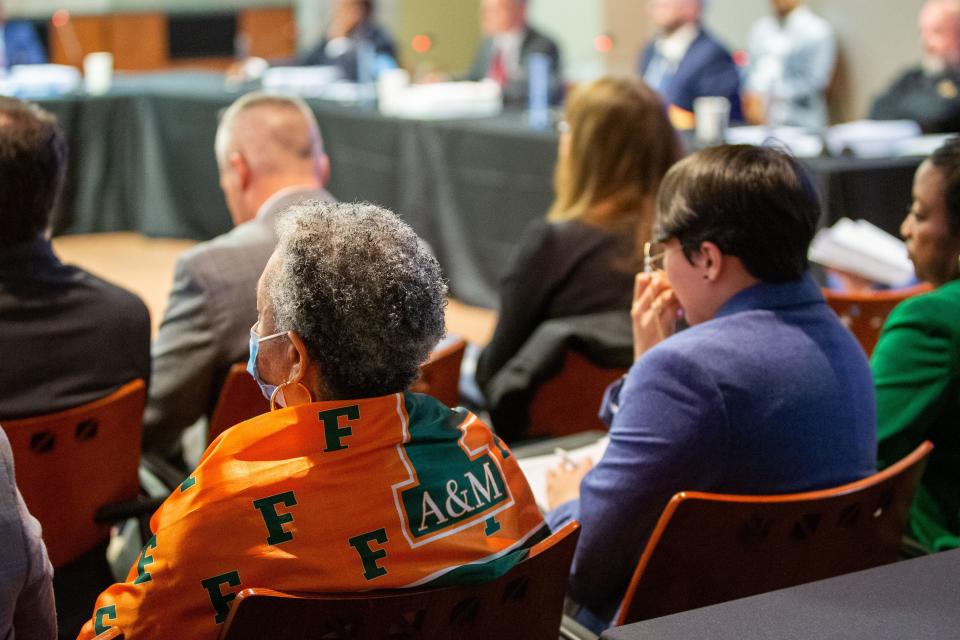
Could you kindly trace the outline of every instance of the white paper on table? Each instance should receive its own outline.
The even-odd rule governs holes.
[[[819,230],[811,245],[808,256],[810,260],[828,267],[851,273],[890,286],[903,285],[911,280],[914,274],[913,266],[907,254],[906,246],[902,241],[864,220],[854,221],[843,217],[831,228]]]
[[[548,511],[547,486],[547,471],[563,464],[564,457],[555,453],[518,459],[518,463],[530,486],[538,506],[544,512]],[[578,463],[588,458],[595,464],[601,459],[609,443],[609,436],[604,436],[595,442],[575,449],[566,450],[567,457]]]

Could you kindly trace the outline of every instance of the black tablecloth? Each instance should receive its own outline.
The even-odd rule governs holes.
[[[960,637],[960,549],[821,581],[608,630],[601,637],[607,640],[657,639],[662,640],[738,640],[832,638],[849,640],[951,639]]]
[[[400,213],[433,248],[450,281],[451,293],[468,303],[495,307],[497,284],[524,226],[544,215],[552,199],[552,178],[556,153],[556,134],[528,129],[520,113],[469,121],[405,121],[381,116],[375,111],[311,100],[333,165],[329,190],[341,200],[367,200]],[[207,239],[229,230],[231,222],[218,182],[213,146],[218,113],[239,95],[224,88],[222,76],[202,73],[118,76],[110,93],[99,97],[71,97],[40,101],[61,119],[71,148],[67,185],[54,219],[55,234],[134,230],[150,235]],[[823,199],[826,224],[843,216],[867,218],[894,233],[910,201],[910,181],[919,159],[864,160],[823,158],[807,160]]]

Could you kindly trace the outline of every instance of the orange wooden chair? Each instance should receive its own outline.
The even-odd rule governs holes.
[[[467,343],[464,339],[458,339],[432,353],[428,361],[421,366],[419,378],[410,388],[411,391],[430,395],[439,400],[449,407],[456,407],[460,402],[459,390],[460,370]]]
[[[255,381],[246,370],[246,363],[238,363],[233,365],[229,371],[208,425],[208,444],[225,430],[239,423],[269,411],[269,403],[264,397]],[[417,381],[411,386],[410,390],[431,395],[449,406],[456,406],[459,402],[459,377],[460,367],[467,341],[460,339],[432,353],[429,360],[420,367],[420,375]]]
[[[207,440],[208,444],[228,428],[269,411],[269,402],[263,395],[256,382],[246,369],[246,363],[237,363],[231,366],[208,424]]]
[[[139,492],[138,464],[140,459],[142,419],[146,393],[143,381],[137,379],[104,398],[76,408],[44,416],[3,422],[3,427],[9,438],[14,455],[17,483],[29,509],[42,525],[44,539],[52,565],[57,569],[105,541],[110,535],[110,519],[101,515],[105,507],[118,503],[131,503],[137,499]]]
[[[291,594],[262,589],[246,589],[236,596],[220,636],[221,640],[301,640],[309,629],[309,637],[363,640],[393,638],[455,638],[462,640],[496,638],[557,639],[559,631],[568,574],[579,533],[579,523],[572,522],[532,548],[527,559],[496,580],[481,584],[347,594]]]
[[[831,289],[823,289],[823,294],[827,302],[839,317],[841,321],[855,336],[867,355],[871,355],[878,340],[885,320],[892,310],[901,302],[909,297],[930,291],[932,287],[928,284],[922,283],[910,288],[880,291],[855,291],[843,292]]]
[[[894,465],[870,477],[835,488],[796,494],[765,496],[728,495],[693,492],[677,493],[668,503],[641,556],[615,620],[615,626],[667,615],[873,567],[898,560],[910,504],[933,445],[925,441],[913,453]]]
[[[529,423],[523,438],[559,437],[579,432],[599,429],[605,431],[608,427],[599,419],[598,414],[605,389],[612,382],[627,372],[627,368],[603,368],[587,359],[584,355],[572,350],[566,350],[561,369],[557,374],[543,382],[535,391],[529,406]]]

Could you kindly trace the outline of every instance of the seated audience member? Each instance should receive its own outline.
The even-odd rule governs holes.
[[[680,490],[697,490],[739,494],[780,494],[832,487],[873,474],[876,457],[874,392],[868,363],[859,345],[824,302],[818,286],[808,273],[807,250],[820,216],[817,194],[797,162],[778,150],[746,146],[720,146],[686,157],[667,174],[660,190],[654,236],[661,245],[648,261],[666,272],[638,274],[632,312],[636,361],[625,378],[608,389],[601,412],[610,425],[610,445],[596,467],[583,475],[590,464],[551,473],[547,483],[552,507],[547,522],[554,528],[574,518],[583,526],[570,577],[570,595],[584,607],[580,619],[598,629],[610,623],[651,531],[669,499]],[[679,310],[691,328],[672,335]]]
[[[39,522],[31,516],[16,486],[13,456],[6,434],[0,428],[0,638],[52,639],[57,637],[57,625],[52,582],[53,569],[47,556]]]
[[[67,163],[67,146],[55,117],[38,107],[12,98],[0,97],[0,364],[0,419],[24,418],[56,412],[97,400],[134,379],[149,379],[150,367],[149,354],[150,324],[147,309],[139,298],[78,268],[62,264],[55,255],[48,235],[51,211],[62,187]]]
[[[832,78],[836,55],[836,45],[833,30],[827,21],[813,13],[811,9],[800,0],[770,0],[775,15],[762,17],[752,26],[748,39],[749,64],[745,76],[745,104],[748,108],[747,119],[759,124],[786,125],[820,128],[827,126],[827,108],[824,94]]]
[[[391,66],[396,66],[397,53],[395,43],[388,33],[373,21],[374,8],[374,0],[337,0],[332,18],[320,43],[314,49],[294,59],[294,65],[328,65],[337,66],[341,71],[345,79],[355,81],[359,79],[359,53],[362,46],[369,46],[374,57],[370,80],[374,79],[377,70],[384,61]]]
[[[15,65],[34,64],[42,64],[47,62],[47,56],[36,30],[31,22],[24,20],[7,20],[4,3],[0,0],[0,69],[5,69]]]
[[[246,360],[250,325],[256,320],[255,284],[276,244],[275,224],[281,212],[294,203],[309,199],[332,199],[323,188],[330,170],[315,117],[306,104],[297,98],[254,93],[239,98],[224,114],[217,131],[215,151],[220,173],[220,182],[235,228],[226,234],[195,246],[178,258],[174,283],[164,318],[152,348],[153,374],[144,423],[144,449],[182,467],[180,440],[183,430],[212,411],[230,365]]]
[[[649,239],[656,191],[664,174],[679,157],[681,150],[658,95],[639,80],[604,78],[575,89],[565,109],[565,130],[561,133],[554,182],[556,197],[545,222],[534,222],[523,236],[516,256],[501,284],[499,317],[494,336],[479,358],[476,377],[481,389],[516,354],[541,323],[551,319],[619,309],[630,309],[633,275],[637,270],[643,242]]]
[[[558,104],[563,98],[563,82],[560,50],[554,41],[528,24],[527,19],[527,0],[481,0],[481,28],[485,37],[479,46],[467,75],[467,80],[478,81],[488,77],[502,86],[505,103],[524,104],[528,96],[528,66],[529,56],[534,53],[545,54],[550,60],[549,94],[551,103]]]
[[[452,410],[430,397],[405,391],[443,333],[446,289],[438,263],[410,228],[389,212],[367,204],[327,204],[316,201],[295,206],[280,220],[280,241],[257,286],[259,318],[250,332],[250,370],[277,409],[228,429],[212,444],[193,473],[158,510],[150,523],[154,534],[125,582],[102,593],[81,639],[118,625],[127,637],[216,638],[234,595],[245,587],[264,587],[296,592],[334,592],[449,584],[493,579],[524,558],[529,547],[549,534],[516,461],[486,426],[465,410]]]
[[[960,413],[960,139],[952,138],[918,168],[913,187],[913,204],[900,229],[918,278],[935,286],[935,290],[902,302],[888,317],[872,357],[872,365],[878,404],[878,456],[880,467],[889,466],[909,453],[925,439],[935,443],[912,508],[907,534],[928,549],[936,551],[960,546],[960,442],[958,428]]]
[[[924,50],[921,65],[902,74],[885,93],[876,99],[872,106],[870,117],[878,120],[909,119],[918,122],[925,133],[955,132],[960,131],[960,0],[928,0],[919,14],[919,24]]]
[[[703,0],[651,0],[649,5],[651,19],[659,31],[657,37],[645,47],[639,61],[639,73],[646,83],[659,92],[670,106],[675,125],[685,128],[692,127],[693,102],[698,97],[715,96],[728,98],[731,106],[731,120],[742,120],[739,73],[729,53],[702,25]]]

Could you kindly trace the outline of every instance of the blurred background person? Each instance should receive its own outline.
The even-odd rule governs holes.
[[[154,453],[178,467],[188,468],[182,457],[181,437],[185,429],[212,411],[224,380],[232,364],[247,360],[249,327],[256,319],[255,284],[276,244],[275,226],[280,215],[289,205],[309,199],[333,199],[324,187],[329,176],[329,162],[314,114],[301,99],[253,92],[235,101],[225,112],[218,127],[214,150],[220,175],[220,184],[235,228],[225,234],[191,248],[177,259],[173,284],[164,318],[152,347],[153,374],[144,421],[143,450]]]
[[[57,638],[57,623],[52,582],[53,568],[48,558],[39,522],[30,514],[16,485],[13,455],[7,436],[0,427],[0,638],[50,640]]]
[[[692,128],[693,103],[696,98],[706,96],[726,97],[730,103],[730,118],[734,121],[742,120],[739,73],[729,51],[702,26],[703,0],[649,0],[649,15],[659,33],[644,49],[639,60],[639,73],[646,83],[660,93],[668,104],[682,112],[672,112],[674,124],[683,128]]]
[[[871,360],[877,395],[879,464],[886,467],[905,456],[923,441],[929,439],[936,445],[930,456],[913,504],[907,534],[927,550],[936,551],[960,546],[960,432],[957,427],[960,414],[960,139],[952,138],[919,167],[913,184],[913,204],[900,229],[918,278],[935,286],[936,290],[904,300],[888,317]]]
[[[651,265],[663,271],[638,274],[632,311],[635,361],[627,375],[609,387],[600,412],[610,426],[610,444],[594,469],[587,463],[554,471],[547,479],[551,510],[546,517],[552,529],[577,519],[582,527],[570,577],[570,595],[584,607],[579,620],[596,630],[610,624],[650,533],[671,497],[679,491],[692,490],[734,494],[783,494],[835,487],[875,473],[876,447],[875,397],[869,366],[863,350],[827,304],[808,270],[807,252],[820,216],[820,203],[811,181],[797,161],[774,149],[741,145],[714,147],[686,157],[671,168],[659,190]],[[690,328],[674,333],[680,310]]]
[[[280,220],[279,242],[257,286],[258,317],[249,331],[249,369],[275,409],[235,426],[218,437],[186,482],[163,503],[150,522],[155,535],[131,568],[127,581],[103,592],[80,636],[87,640],[108,626],[119,626],[128,638],[145,637],[150,630],[174,628],[185,638],[213,638],[227,614],[232,594],[248,586],[299,592],[346,592],[474,582],[497,578],[526,557],[529,548],[550,534],[515,458],[482,422],[463,409],[453,410],[431,397],[406,391],[445,329],[446,286],[439,266],[424,243],[394,214],[369,204],[335,204],[313,201],[294,206]]]
[[[54,116],[37,106],[7,97],[0,97],[0,363],[0,419],[26,418],[61,411],[103,398],[134,378],[150,382],[150,318],[144,303],[135,295],[78,268],[62,264],[54,252],[49,236],[50,216],[63,185],[67,164],[67,144]]]
[[[553,40],[531,26],[527,20],[527,0],[481,0],[481,30],[484,36],[465,79],[478,81],[488,77],[502,86],[505,103],[525,104],[528,94],[528,62],[530,54],[537,53],[545,55],[549,58],[549,91],[551,103],[560,103],[563,96],[563,80],[560,50]]]
[[[554,180],[555,199],[545,221],[532,224],[521,240],[514,260],[501,282],[498,324],[492,339],[480,356],[475,377],[482,389],[515,354],[545,320],[630,307],[633,277],[639,267],[643,243],[649,239],[655,196],[663,175],[680,156],[680,147],[659,95],[640,81],[626,78],[604,78],[576,88],[568,100],[560,137]]]
[[[33,64],[42,64],[47,62],[47,55],[35,28],[31,22],[24,20],[7,20],[4,3],[0,0],[0,69],[6,69],[14,65]]]
[[[907,119],[916,121],[926,133],[960,132],[960,0],[929,0],[923,7],[919,15],[918,22],[923,44],[923,57],[920,66],[907,71],[896,80],[888,90],[874,101],[870,113],[870,118],[882,120]]]
[[[374,21],[375,5],[374,0],[336,0],[333,15],[322,39],[313,49],[295,58],[293,65],[331,65],[339,68],[345,79],[356,82],[359,78],[359,65],[361,61],[361,49],[368,46],[374,58],[374,68],[369,70],[371,80],[375,78],[377,69],[382,66],[393,67],[397,66],[397,52],[394,40],[383,28]]]
[[[828,120],[825,92],[832,79],[836,57],[836,45],[833,30],[829,23],[817,15],[801,0],[771,0],[772,16],[765,16],[754,23],[748,37],[749,65],[746,70],[744,83],[746,119],[755,124],[788,125],[815,128],[826,127]]]

